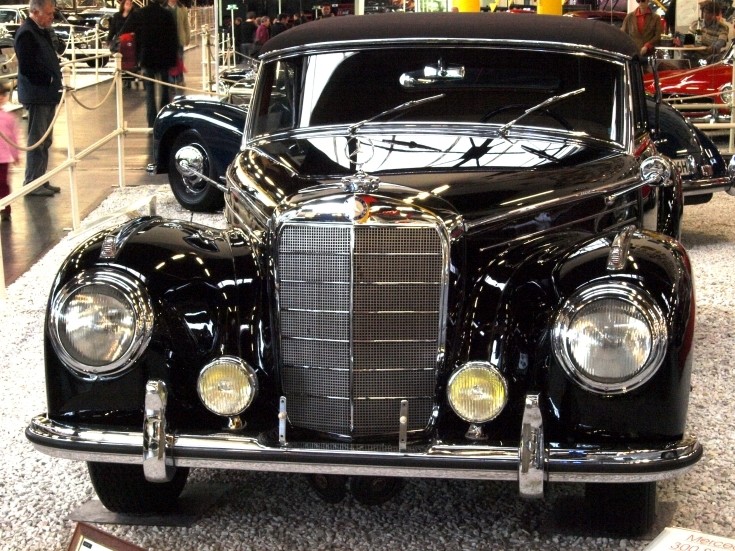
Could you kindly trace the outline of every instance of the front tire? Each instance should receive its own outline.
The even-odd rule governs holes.
[[[204,181],[200,177],[193,175],[185,175],[180,172],[177,159],[184,157],[188,160],[193,169],[216,181],[218,177],[214,168],[211,155],[208,148],[199,134],[190,129],[177,136],[169,153],[168,168],[168,178],[173,194],[182,207],[193,212],[210,212],[220,210],[224,205],[224,197],[222,191]]]
[[[620,484],[611,483],[587,484],[585,488],[585,496],[586,504],[592,516],[595,525],[606,532],[630,537],[643,535],[650,531],[654,524],[657,504],[656,482]]]
[[[105,507],[112,512],[130,514],[145,514],[171,511],[176,508],[178,498],[184,489],[189,472],[189,468],[177,468],[172,481],[160,483],[146,481],[141,465],[88,462],[87,466],[92,484],[100,500]]]

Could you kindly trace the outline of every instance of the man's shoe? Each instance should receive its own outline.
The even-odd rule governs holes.
[[[27,194],[25,195],[28,196],[38,196],[49,197],[54,195],[55,194],[53,190],[41,186],[41,187],[35,189]]]
[[[61,189],[60,187],[52,185],[53,184],[47,183],[42,186],[43,187],[46,189],[50,190],[54,193],[60,193]]]

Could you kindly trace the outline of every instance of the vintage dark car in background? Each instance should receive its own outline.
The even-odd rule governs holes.
[[[276,36],[264,46],[242,146],[226,173],[225,231],[181,220],[141,217],[87,239],[62,265],[51,291],[44,337],[48,410],[32,420],[25,433],[37,449],[52,456],[85,461],[98,497],[112,511],[143,513],[174,508],[192,467],[306,473],[319,496],[338,502],[348,489],[360,502],[375,504],[391,498],[406,477],[442,477],[515,482],[522,497],[542,498],[549,483],[584,483],[593,518],[611,530],[634,534],[649,530],[655,517],[657,481],[685,474],[702,457],[702,445],[686,430],[695,319],[694,286],[688,255],[678,240],[684,201],[678,172],[652,140],[640,61],[632,41],[610,25],[565,17],[420,13],[327,18]]]
[[[257,60],[248,58],[234,67],[225,67],[219,72],[217,83],[218,98],[207,96],[181,96],[160,110],[156,118],[153,129],[154,173],[167,173],[172,191],[179,203],[186,209],[198,212],[220,210],[224,204],[223,190],[210,184],[196,174],[205,174],[209,180],[219,181],[224,178],[225,170],[240,149],[245,121],[257,70]],[[183,173],[178,168],[184,159],[195,172],[189,171]]]
[[[731,173],[731,167],[725,160],[713,140],[704,132],[695,126],[677,110],[668,104],[648,98],[648,111],[650,124],[655,130],[654,134],[658,151],[670,158],[680,173],[686,205],[707,203],[712,197],[714,192],[725,191],[735,195]]]

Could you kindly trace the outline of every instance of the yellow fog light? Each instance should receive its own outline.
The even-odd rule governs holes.
[[[212,361],[201,370],[197,383],[197,388],[200,399],[207,409],[218,415],[227,416],[233,416],[242,413],[252,402],[257,392],[257,377],[253,369],[238,358],[225,356]]]
[[[469,362],[463,366],[452,375],[448,383],[447,392],[449,403],[456,414],[464,420],[473,423],[482,423],[491,420],[501,413],[507,402],[507,383],[500,373],[492,365],[482,362]]]

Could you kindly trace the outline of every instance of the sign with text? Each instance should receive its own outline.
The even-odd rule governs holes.
[[[653,540],[649,546],[645,548],[645,551],[735,551],[735,539],[706,534],[688,529],[667,527]]]

